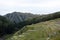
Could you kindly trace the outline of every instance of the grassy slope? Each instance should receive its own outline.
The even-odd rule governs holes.
[[[57,19],[48,21],[39,23],[26,26],[27,31],[23,32],[25,33],[20,34],[20,31],[16,32],[12,37],[5,39],[8,40],[60,40],[60,18]]]

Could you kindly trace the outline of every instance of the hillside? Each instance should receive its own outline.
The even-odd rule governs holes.
[[[5,17],[14,23],[18,23],[30,18],[32,18],[38,16],[30,13],[26,13],[18,12],[14,12],[10,13],[3,16]]]
[[[50,20],[50,21],[41,22],[36,24],[28,25],[21,29],[22,29],[17,32],[10,37],[7,37],[6,40],[60,40],[60,18],[57,18],[58,19]],[[23,32],[23,33],[22,32]],[[22,34],[21,33],[22,33]]]
[[[28,13],[12,12],[13,13],[8,14],[1,17],[0,18],[2,18],[2,20],[0,19],[2,22],[0,22],[2,24],[0,25],[0,32],[1,34],[0,34],[0,37],[1,39],[6,39],[6,40],[54,40],[54,37],[56,37],[56,39],[58,39],[59,40],[58,36],[59,37],[60,34],[60,30],[59,29],[60,29],[60,26],[59,25],[60,25],[60,21],[59,20],[60,20],[60,12],[55,12],[56,13],[48,14],[48,15],[33,15],[33,14],[30,15],[30,13],[29,14]],[[54,36],[55,34],[56,36]],[[22,22],[21,19],[22,19]],[[27,15],[28,14],[28,15]],[[26,17],[26,18],[25,17]],[[5,20],[6,19],[6,20]],[[27,26],[28,25],[28,26]],[[18,31],[18,32],[17,31]],[[23,36],[22,36],[23,35]],[[40,35],[40,36],[39,35]],[[2,37],[2,38],[1,37]],[[26,38],[25,38],[26,37]]]
[[[14,32],[15,28],[14,24],[9,20],[6,20],[8,19],[3,16],[0,16],[0,37],[4,36],[2,35],[10,34]]]

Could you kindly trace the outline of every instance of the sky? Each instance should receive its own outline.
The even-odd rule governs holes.
[[[6,15],[4,14],[15,12],[13,11],[20,12],[24,12],[36,14],[47,14],[55,12],[60,11],[60,0],[0,0],[0,15]]]

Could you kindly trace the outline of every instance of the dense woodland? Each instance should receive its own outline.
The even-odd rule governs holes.
[[[28,19],[18,23],[14,23],[9,20],[5,17],[4,16],[0,16],[0,36],[8,34],[10,34],[14,33],[22,28],[27,25],[36,24],[37,23],[46,21],[51,20],[58,18],[60,18],[60,12],[56,12],[51,14],[45,15],[40,15],[36,17]]]

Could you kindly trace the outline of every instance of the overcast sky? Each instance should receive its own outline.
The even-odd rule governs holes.
[[[60,11],[60,0],[0,0],[0,15],[6,15],[4,14],[10,13],[15,11],[20,12],[30,12],[36,14],[46,14],[54,12]]]

